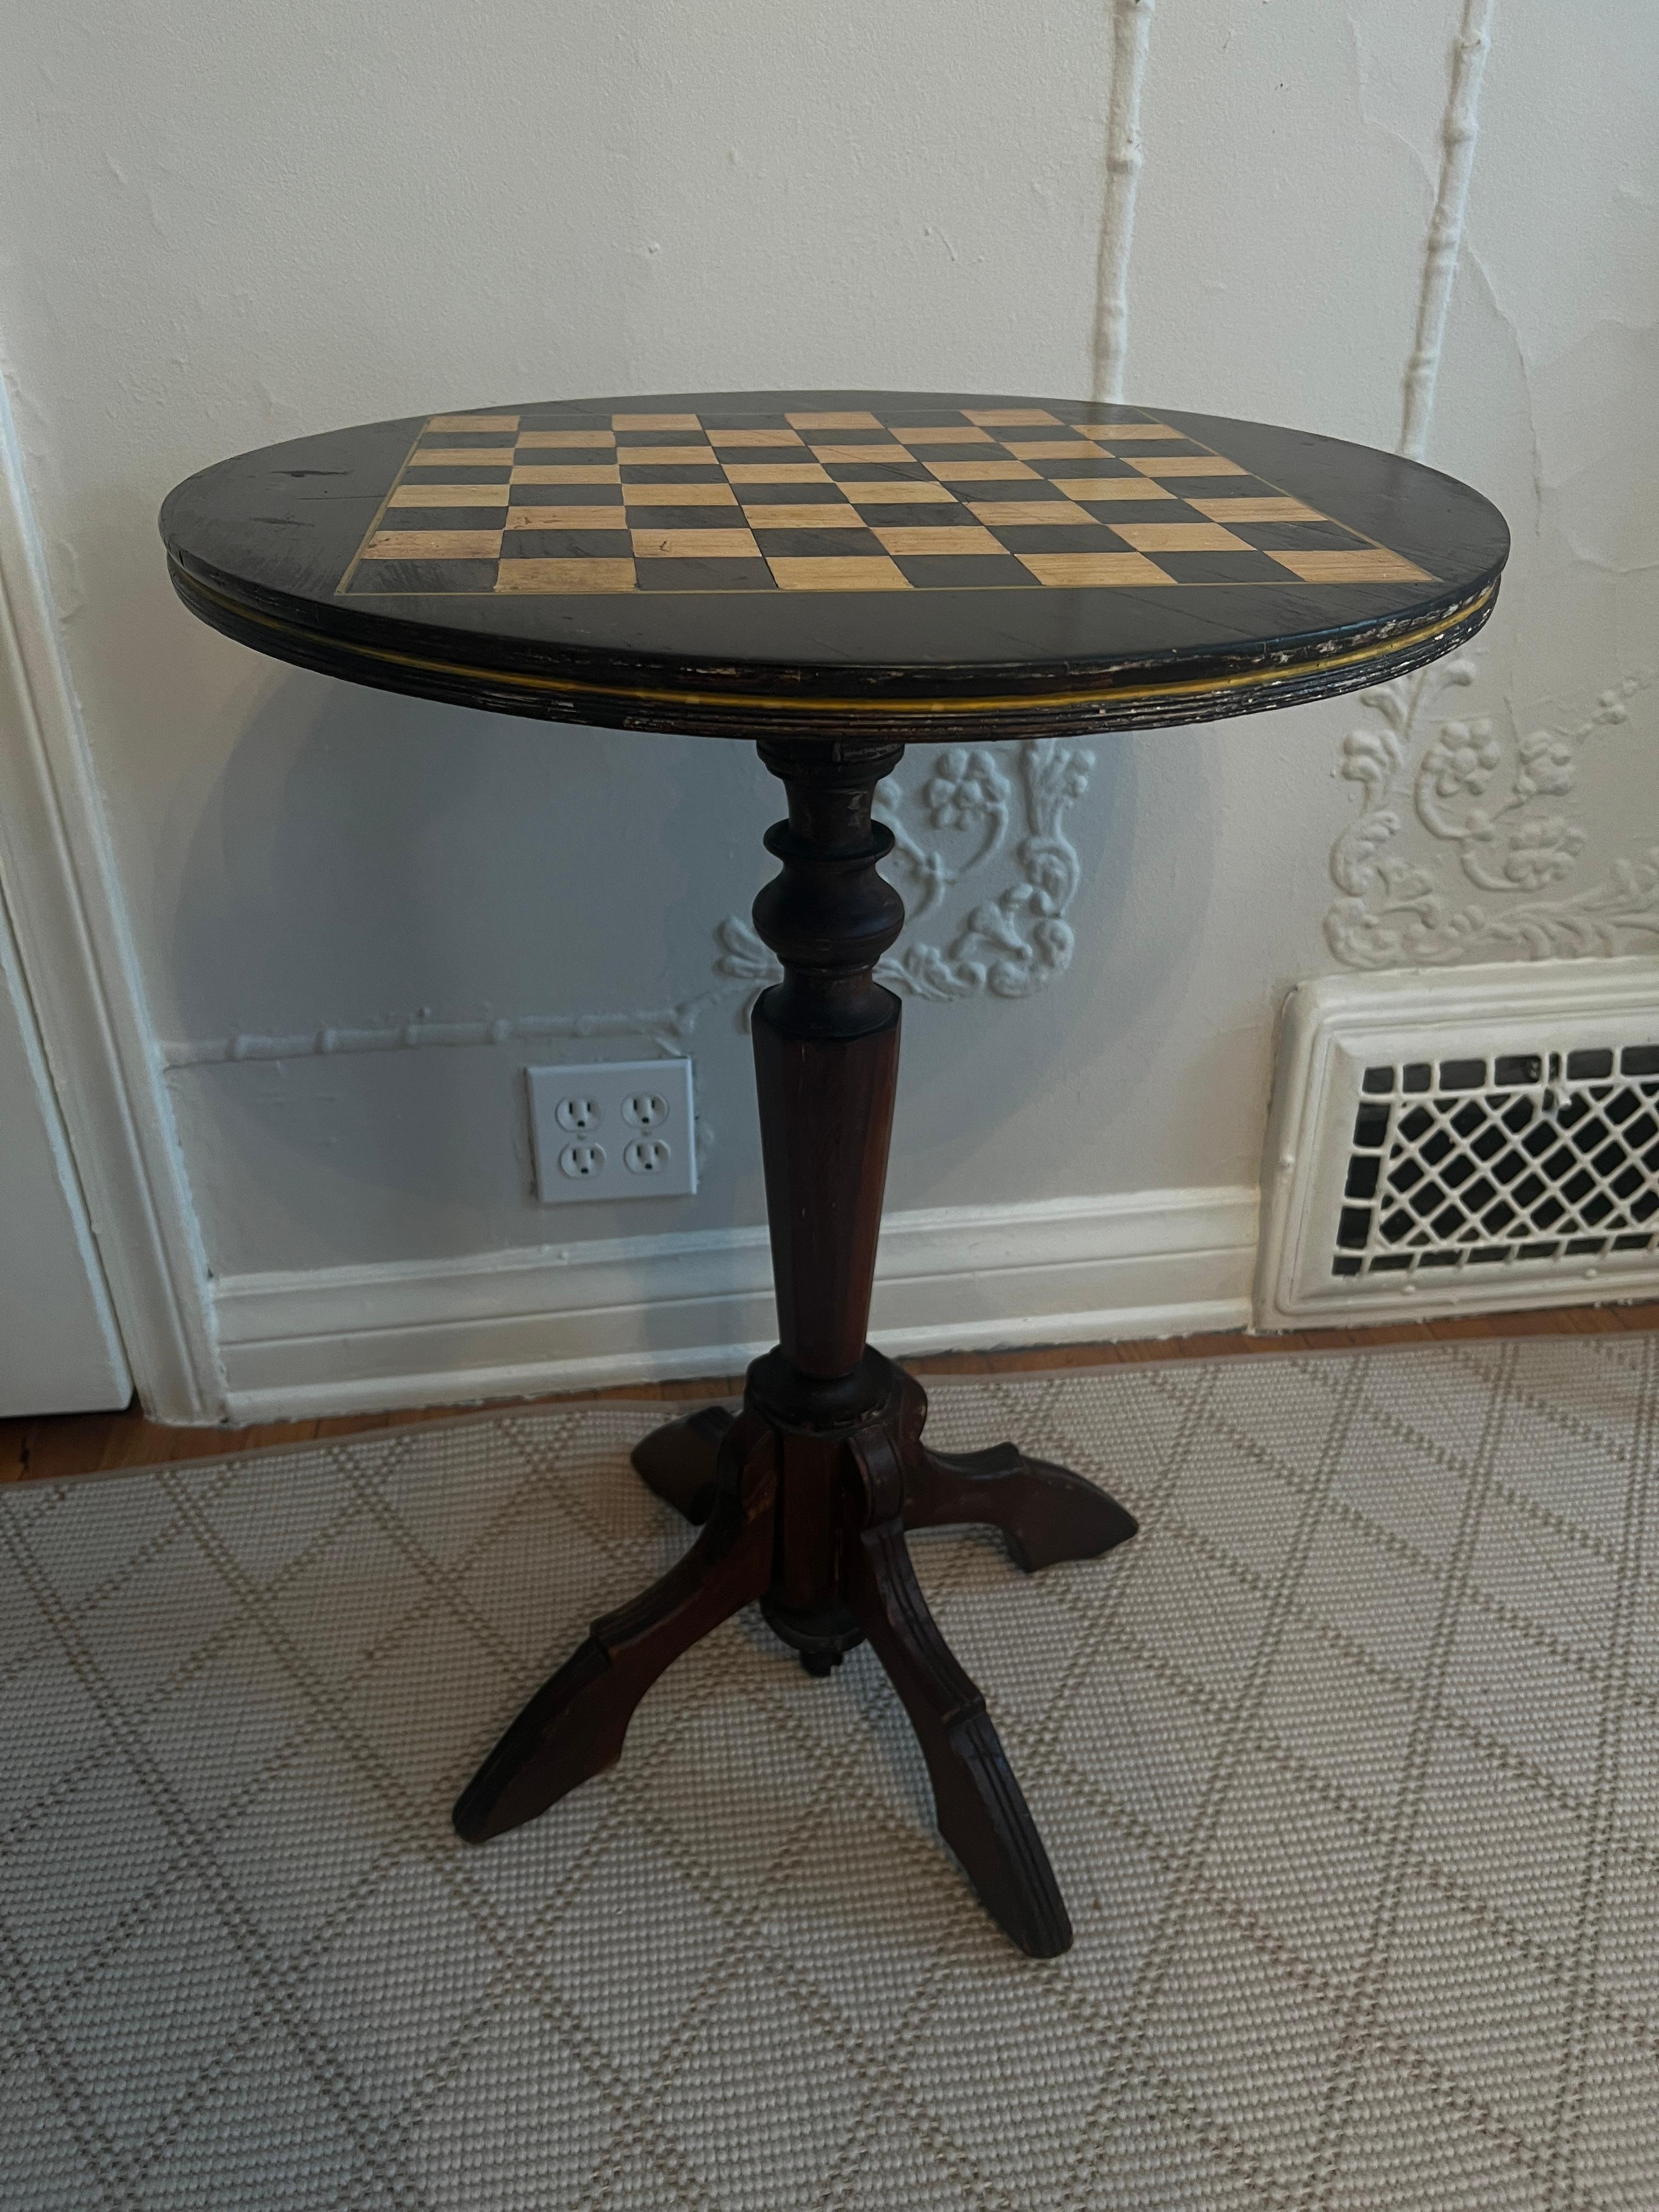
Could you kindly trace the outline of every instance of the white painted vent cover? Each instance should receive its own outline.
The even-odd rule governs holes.
[[[1289,1000],[1270,1131],[1256,1321],[1269,1328],[1370,1316],[1392,1304],[1419,1315],[1645,1295],[1659,1286],[1659,961],[1624,959],[1334,978],[1302,987]]]

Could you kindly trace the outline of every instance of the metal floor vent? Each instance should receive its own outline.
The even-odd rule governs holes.
[[[1300,989],[1291,1000],[1273,1116],[1257,1317],[1267,1327],[1340,1317],[1405,1296],[1422,1312],[1640,1295],[1659,1284],[1659,963],[1643,960],[1333,979]]]
[[[1654,1249],[1659,1210],[1659,1046],[1529,1054],[1368,1066],[1364,1073],[1331,1269],[1335,1276],[1539,1261]]]

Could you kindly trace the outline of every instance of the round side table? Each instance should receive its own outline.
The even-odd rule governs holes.
[[[1091,1482],[1007,1445],[959,1456],[928,1449],[922,1389],[865,1340],[897,1072],[901,1004],[872,973],[902,927],[902,900],[878,871],[892,836],[871,817],[873,791],[910,741],[1110,732],[1234,715],[1380,683],[1448,653],[1486,621],[1509,546],[1502,516],[1473,489],[1395,455],[1282,428],[1168,410],[1016,397],[859,392],[696,394],[525,404],[377,424],[298,441],[222,462],[176,488],[161,514],[173,586],[194,614],[254,650],[361,684],[545,720],[750,739],[787,790],[787,813],[764,841],[781,869],[755,902],[754,924],[784,971],[755,1007],[753,1033],[781,1342],[750,1368],[741,1413],[709,1409],[649,1435],[634,1455],[641,1477],[702,1530],[675,1568],[629,1606],[606,1617],[510,1724],[454,1807],[459,1833],[481,1843],[531,1819],[619,1757],[632,1711],[677,1656],[751,1601],[816,1674],[867,1638],[905,1706],[927,1762],[940,1830],[993,1918],[1029,1954],[1063,1952],[1072,1931],[1052,1868],[979,1692],[951,1656],[915,1578],[906,1530],[964,1522],[994,1526],[1024,1571],[1101,1554],[1134,1534],[1133,1517]]]

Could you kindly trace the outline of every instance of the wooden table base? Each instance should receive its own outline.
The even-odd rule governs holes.
[[[963,1456],[933,1452],[921,1439],[927,1404],[921,1389],[865,1342],[897,1067],[899,1001],[873,981],[873,967],[902,926],[902,904],[875,868],[893,841],[870,817],[874,787],[900,757],[896,748],[809,740],[761,746],[763,760],[787,786],[791,811],[765,841],[784,867],[755,902],[756,927],[783,963],[784,977],[755,1008],[755,1045],[781,1345],[750,1367],[741,1413],[710,1408],[653,1432],[634,1454],[638,1473],[702,1532],[678,1564],[635,1602],[606,1618],[515,1718],[456,1803],[453,1823],[465,1839],[480,1844],[531,1819],[619,1758],[633,1711],[675,1658],[751,1601],[813,1674],[829,1674],[846,1651],[867,1638],[904,1703],[932,1778],[939,1826],[987,1909],[1022,1951],[1044,1957],[1065,1951],[1073,1934],[1048,1856],[978,1690],[954,1659],[918,1587],[905,1538],[908,1528],[973,1522],[997,1528],[1022,1569],[1099,1555],[1136,1533],[1133,1516],[1087,1480],[1004,1445]]]

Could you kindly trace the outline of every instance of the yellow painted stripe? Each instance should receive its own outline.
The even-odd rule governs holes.
[[[1128,685],[1109,684],[1085,690],[928,699],[806,698],[798,696],[629,687],[446,661],[357,643],[256,611],[200,582],[174,563],[191,592],[257,626],[334,649],[345,655],[436,675],[561,696],[592,697],[657,705],[774,710],[796,716],[878,716],[890,720],[1107,704],[1133,701],[1193,698],[1274,685],[1298,677],[1382,661],[1454,629],[1492,600],[1498,587],[1496,580],[1445,615],[1373,646],[1230,676]]]

